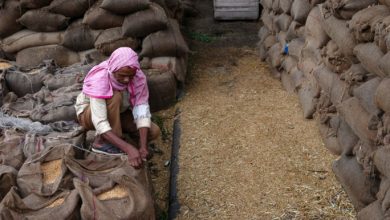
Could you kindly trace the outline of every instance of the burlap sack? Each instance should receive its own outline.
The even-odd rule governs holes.
[[[329,11],[324,7],[321,4],[319,7],[320,11],[322,26],[325,31],[331,39],[335,41],[337,45],[340,49],[343,54],[347,56],[352,56],[353,54],[353,48],[355,47],[356,43],[354,37],[350,31],[347,26],[347,22],[344,20],[337,19],[335,16],[331,15]]]
[[[295,21],[296,21],[302,24],[305,24],[305,22],[309,13],[310,13],[311,8],[312,8],[310,3],[309,0],[294,0],[294,1],[291,7],[291,15]]]
[[[322,49],[321,53],[323,57],[325,65],[332,71],[336,73],[341,73],[347,70],[351,67],[352,63],[352,60],[342,54],[337,45],[333,40],[332,40],[327,43],[327,46]]]
[[[48,10],[51,12],[63,15],[67,17],[75,18],[82,17],[84,14],[91,6],[97,0],[80,0],[76,1],[62,0],[53,0],[48,7]]]
[[[85,13],[82,23],[87,24],[93,29],[105,29],[122,26],[124,19],[124,17],[110,12],[100,7],[102,0],[101,0],[97,2]]]
[[[295,87],[295,91],[299,91],[298,90],[301,86],[304,79],[304,75],[302,71],[301,71],[297,68],[296,67],[292,69],[290,75]]]
[[[377,0],[333,0],[329,1],[326,1],[325,6],[331,10],[336,17],[340,19],[348,20],[351,19],[354,14],[361,10],[366,8],[370,5],[377,3]]]
[[[278,16],[275,19],[275,23],[280,31],[282,31],[287,32],[287,31],[289,28],[292,21],[292,17],[286,14],[282,14]]]
[[[353,34],[355,38],[357,43],[372,42],[374,39],[375,32],[375,27],[378,22],[390,14],[390,11],[387,6],[381,5],[377,5],[375,6],[369,7],[359,11],[353,15],[352,19],[347,23],[349,28]]]
[[[375,152],[378,148],[379,147],[374,144],[368,143],[366,143],[363,141],[359,141],[357,145],[354,147],[353,152],[356,158],[358,163],[361,165],[363,170],[365,174],[369,175],[373,175],[374,173],[373,156]]]
[[[80,61],[81,63],[91,65],[91,64],[96,65],[108,59],[109,57],[101,53],[98,50],[94,49],[90,49],[92,50],[88,50],[79,52]]]
[[[288,55],[291,56],[296,59],[299,60],[302,56],[301,57],[301,52],[303,48],[305,43],[304,44],[304,39],[300,38],[296,38],[288,43]]]
[[[3,199],[12,187],[12,186],[16,186],[16,176],[18,171],[14,168],[6,165],[0,165],[0,201],[3,200]]]
[[[122,28],[122,32],[124,36],[135,37],[144,37],[150,34],[161,30],[165,30],[170,22],[167,17],[163,8],[157,4],[151,3],[148,10],[143,10],[126,16]]]
[[[21,16],[21,12],[19,1],[15,0],[7,0],[4,5],[3,8],[0,8],[0,38],[4,38],[11,35],[16,32],[22,29],[24,27],[15,21]]]
[[[3,40],[1,45],[4,52],[9,53],[16,53],[21,50],[31,47],[41,46],[53,44],[59,44],[62,42],[64,34],[63,32],[47,32],[49,33],[36,32],[25,29],[18,32],[4,39]]]
[[[390,26],[390,16],[388,16],[384,18],[379,20],[375,25],[373,28],[375,30],[373,30],[375,34],[374,36],[374,40],[377,45],[381,50],[383,53],[387,53],[388,49],[386,42],[390,33],[387,27]]]
[[[371,179],[363,173],[362,167],[358,164],[355,157],[342,156],[341,158],[333,162],[332,169],[337,179],[341,184],[346,192],[351,202],[354,206],[357,211],[361,210],[363,208],[369,204],[375,201],[375,195],[378,190],[379,182],[376,180]]]
[[[390,7],[390,1],[388,0],[379,0],[377,1],[381,4],[387,5],[386,6]]]
[[[175,76],[178,81],[183,82],[185,81],[187,67],[186,69],[186,58],[184,57],[180,58],[174,57],[161,57],[149,58],[145,57],[141,60],[140,64],[142,69],[156,69],[160,70],[164,72],[170,71],[174,73]]]
[[[44,80],[43,83],[47,89],[48,88],[50,90],[56,90],[63,87],[67,87],[80,83],[82,83],[86,74],[87,73],[79,72],[75,72],[73,73],[65,74],[61,74],[51,75]]]
[[[375,101],[375,93],[381,81],[381,79],[377,77],[376,78],[369,80],[353,90],[353,96],[357,97],[359,100],[364,109],[371,115],[378,115],[380,112],[379,108],[376,106]]]
[[[260,0],[260,4],[264,7],[263,8],[267,9],[271,9],[272,7],[272,2],[274,1],[270,0]]]
[[[378,46],[374,43],[366,43],[364,44],[358,44],[354,49],[354,53],[359,60],[363,66],[367,71],[375,74],[380,77],[385,77],[386,75],[379,67],[379,63],[381,59],[384,55]]]
[[[369,77],[369,75],[374,75],[369,73],[365,70],[361,64],[353,64],[349,69],[340,75],[340,78],[350,85],[360,84],[361,82],[366,81]]]
[[[14,130],[10,129],[6,129],[8,130],[3,130],[1,135],[0,138],[0,164],[3,165],[9,166],[15,168],[17,171],[21,167],[24,161],[24,158],[21,146],[21,144],[23,140],[23,134]]]
[[[289,41],[290,41],[296,38],[304,38],[305,32],[305,26],[303,26],[299,23],[295,21],[292,21],[286,33],[286,40]]]
[[[287,73],[291,73],[292,69],[293,70],[297,65],[298,60],[291,56],[287,56],[282,62],[281,66],[286,72]]]
[[[388,179],[390,176],[390,164],[388,158],[390,155],[390,150],[389,146],[385,146],[385,147],[380,148],[374,153],[373,158],[373,162],[376,168],[381,174],[382,175],[387,177]]]
[[[340,119],[337,130],[337,140],[342,149],[342,154],[348,156],[352,156],[354,147],[356,146],[359,140],[359,137],[355,135],[355,134],[350,127],[346,121],[341,117],[340,118]]]
[[[375,201],[358,212],[357,217],[358,220],[381,220],[386,219],[382,210],[381,207],[380,201]]]
[[[318,123],[319,131],[325,146],[332,154],[337,155],[341,155],[342,153],[342,148],[339,144],[337,140],[337,131],[329,126],[329,125],[321,123]]]
[[[31,99],[31,95],[29,94],[21,98],[18,98],[16,94],[12,92],[10,92],[5,96],[3,106],[1,107],[1,111],[6,114],[14,117],[23,118],[28,118],[31,112],[38,104],[35,99]]]
[[[42,196],[51,196],[61,189],[70,189],[74,186],[70,183],[71,178],[67,177],[67,168],[65,164],[64,158],[68,156],[73,158],[74,154],[72,146],[67,144],[60,144],[56,146],[44,149],[40,152],[35,154],[28,158],[18,172],[17,179],[18,188],[21,196],[24,197],[33,193]]]
[[[9,70],[5,73],[5,77],[7,85],[8,88],[18,96],[21,97],[29,93],[32,94],[37,92],[41,89],[43,85],[43,81],[51,76],[51,68],[49,67],[45,67],[27,72],[23,72],[16,70]]]
[[[26,27],[30,30],[41,32],[50,32],[62,30],[66,28],[68,26],[69,18],[66,17],[62,15],[51,13],[47,11],[43,10],[29,10],[20,17],[17,21]]]
[[[123,36],[121,27],[115,27],[117,28],[112,28],[104,30],[98,37],[96,40],[94,44],[96,49],[101,53],[107,56],[110,56],[113,51],[120,47],[129,47],[135,50],[139,47],[140,44],[138,40],[135,38]]]
[[[280,67],[283,59],[282,49],[282,45],[279,43],[275,43],[268,51],[268,56],[266,59],[269,64],[276,69]]]
[[[386,79],[383,79],[377,88],[375,95],[375,102],[377,106],[381,109],[386,112],[390,112],[390,102],[389,98],[390,90],[390,79],[388,78],[384,78]]]
[[[70,65],[79,62],[80,58],[77,53],[59,45],[49,45],[45,46],[33,47],[19,51],[16,57],[16,62],[20,67],[27,68],[32,68],[36,67],[41,64],[45,60],[51,59],[55,61],[56,64],[62,67]]]
[[[40,8],[44,6],[49,5],[52,0],[20,0],[20,3],[21,7],[31,9],[35,9]]]
[[[304,118],[309,119],[313,118],[313,115],[315,111],[317,102],[318,93],[317,89],[310,81],[306,80],[305,79],[302,83],[301,87],[299,88],[298,93],[300,103],[303,110],[303,114]]]
[[[264,42],[267,37],[271,34],[269,30],[266,26],[262,26],[259,30],[258,34],[259,40],[260,38],[259,42],[262,43]]]
[[[362,106],[359,101],[356,97],[352,97],[342,102],[338,110],[340,114],[346,121],[356,135],[362,140],[367,143],[371,143],[375,141],[376,135],[376,130],[369,130],[370,117],[366,110]]]
[[[99,6],[104,9],[112,12],[116,14],[123,14],[125,15],[133,13],[137,11],[143,10],[147,9],[150,3],[150,0],[141,0],[129,1],[125,0],[117,1],[103,0],[102,4]]]
[[[45,197],[39,196],[35,194],[31,194],[24,198],[21,197],[17,192],[17,188],[13,187],[6,196],[0,204],[0,219],[32,219],[36,220],[41,219],[80,219],[79,206],[80,197],[77,190],[73,190],[71,191],[65,190],[51,197]]]
[[[289,93],[293,93],[295,90],[295,88],[292,80],[290,76],[286,71],[282,71],[281,76],[281,82],[284,89]]]
[[[174,74],[170,71],[165,72],[165,71],[149,69],[150,70],[144,70],[145,75],[146,73],[149,92],[149,102],[152,113],[169,107],[176,102],[176,95],[177,83]]]
[[[282,13],[282,9],[280,7],[280,0],[273,0],[272,5],[272,11],[273,11],[278,14]]]
[[[139,57],[147,57],[170,56],[174,56],[179,57],[184,56],[190,51],[180,31],[179,25],[176,20],[170,19],[169,21],[168,30],[159,31],[149,35],[143,40],[142,45],[142,50]]]
[[[390,57],[390,52],[386,53],[379,61],[379,67],[380,71],[384,73],[386,76],[390,76],[390,61],[389,63]]]
[[[287,14],[290,14],[292,5],[293,4],[293,0],[280,0],[279,3],[280,5],[279,6],[282,11]]]
[[[81,51],[88,50],[94,48],[94,44],[96,40],[101,33],[103,31],[99,30],[92,30],[87,26],[89,25],[82,24],[80,20],[80,22],[75,22],[67,28],[64,34],[63,39],[60,44],[74,51]]]
[[[271,33],[276,33],[279,31],[275,29],[277,28],[275,27],[274,26],[274,18],[275,16],[273,12],[264,8],[262,11],[261,17],[261,21],[263,21],[264,26],[267,27],[268,31],[269,29]]]

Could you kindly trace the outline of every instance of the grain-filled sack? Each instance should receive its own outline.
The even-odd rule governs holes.
[[[112,12],[116,14],[123,14],[125,15],[133,13],[140,10],[143,10],[147,9],[150,3],[150,0],[134,0],[130,1],[126,0],[113,1],[109,0],[103,0],[102,4],[99,6],[104,9]]]
[[[294,0],[294,1],[291,7],[291,15],[295,21],[296,21],[302,24],[305,24],[305,22],[309,13],[310,13],[311,8],[312,8],[310,3],[309,0]]]
[[[168,18],[163,8],[157,4],[153,3],[149,5],[149,9],[144,10],[131,14],[127,15],[123,23],[122,28],[122,32],[124,36],[135,37],[144,37],[154,32],[166,29],[169,23]]]
[[[288,55],[293,57],[294,58],[298,60],[301,58],[301,52],[304,46],[304,39],[300,38],[295,38],[297,39],[294,39],[288,43]]]
[[[180,27],[176,20],[170,19],[169,21],[169,25],[167,30],[159,31],[149,35],[143,40],[142,45],[142,50],[140,54],[141,57],[147,57],[170,56],[174,56],[179,57],[184,56],[190,51],[180,31]]]
[[[383,72],[386,76],[390,76],[390,52],[386,53],[379,61],[379,68],[381,72]]]
[[[350,31],[347,26],[347,22],[345,20],[337,19],[335,16],[331,15],[329,11],[325,9],[321,4],[319,7],[321,16],[322,26],[325,31],[331,39],[335,41],[337,45],[340,49],[343,54],[347,56],[352,56],[353,54],[353,48],[355,47],[356,43],[354,37]]]
[[[326,124],[320,123],[318,123],[319,131],[326,148],[333,154],[336,155],[341,155],[342,153],[342,148],[339,144],[337,140],[337,133],[335,129],[331,127]]]
[[[144,71],[147,77],[147,81],[150,95],[149,96],[149,101],[150,107],[152,112],[154,112],[164,109],[173,105],[176,101],[176,97],[177,83],[174,74],[170,71],[165,71],[149,69]]]
[[[288,29],[292,21],[292,20],[291,16],[290,16],[286,14],[282,14],[278,16],[275,19],[275,23],[278,27],[279,30],[282,31],[286,32]]]
[[[47,11],[37,9],[39,10],[30,10],[23,14],[17,21],[19,22],[30,30],[41,32],[50,32],[62,30],[66,28],[68,26],[69,18],[66,17],[62,15],[51,13]]]
[[[371,5],[376,4],[378,0],[329,0],[331,1],[326,1],[325,5],[331,10],[336,17],[342,19],[347,20],[351,19],[353,15],[361,10],[366,8]]]
[[[94,48],[94,44],[96,40],[101,33],[103,31],[99,30],[93,30],[88,27],[88,25],[83,24],[80,22],[75,22],[67,28],[65,32],[63,38],[63,42],[62,40],[61,45],[66,47],[74,51],[81,51],[88,50]]]
[[[332,169],[337,179],[341,184],[346,192],[351,202],[354,206],[357,211],[361,210],[363,208],[375,200],[375,193],[377,192],[379,185],[378,181],[373,180],[364,174],[362,168],[358,163],[355,157],[342,156],[341,158],[333,162]]]
[[[390,0],[378,0],[378,2],[387,6],[390,7]]]
[[[347,70],[351,67],[352,63],[352,60],[342,54],[339,48],[336,43],[332,40],[328,42],[328,44],[322,50],[322,55],[326,66],[332,71],[336,73],[341,73]]]
[[[12,186],[16,186],[16,176],[18,171],[14,168],[6,165],[0,165],[0,200],[4,200],[3,199],[8,192],[12,187]]]
[[[296,38],[304,38],[305,32],[305,26],[303,26],[299,23],[295,21],[292,21],[286,33],[286,40],[290,41]]]
[[[303,80],[304,82],[304,75],[302,71],[301,71],[296,67],[294,67],[291,71],[290,75],[293,82],[293,84],[295,87],[295,92],[299,90],[298,89],[301,87]]]
[[[59,44],[63,41],[64,32],[51,32],[45,33],[32,31],[30,30],[24,29],[2,40],[2,48],[4,52],[9,53],[16,53],[21,50],[31,47],[41,46],[53,44]]]
[[[390,150],[389,146],[385,146],[385,147],[380,148],[374,153],[373,160],[374,164],[376,168],[380,173],[388,178],[390,177],[390,162],[388,159],[390,155]]]
[[[374,166],[372,161],[374,153],[378,148],[379,147],[374,144],[366,143],[363,141],[359,141],[357,145],[355,146],[353,150],[353,154],[355,155],[357,161],[362,167],[365,174],[369,174],[373,175]]]
[[[291,56],[288,56],[283,60],[281,65],[284,70],[288,73],[289,73],[296,67],[298,62],[297,59],[296,59]]]
[[[318,93],[316,86],[312,84],[313,83],[307,80],[304,80],[298,91],[298,95],[301,106],[303,110],[303,114],[304,118],[308,119],[312,118],[316,108]]]
[[[390,27],[390,16],[386,16],[386,17],[378,21],[373,28],[375,30],[373,30],[375,34],[374,36],[374,40],[377,45],[382,51],[384,53],[386,53],[388,51],[387,42],[386,42],[390,33],[390,32],[387,28],[389,25]]]
[[[47,89],[48,88],[50,90],[56,90],[60,88],[65,87],[71,86],[80,83],[82,83],[86,74],[85,74],[81,72],[72,72],[74,73],[65,74],[61,74],[51,75],[44,80],[43,83]]]
[[[381,220],[385,219],[385,216],[381,206],[381,202],[377,200],[378,201],[373,202],[362,209],[357,213],[357,219],[360,220]]]
[[[269,64],[273,67],[275,68],[279,68],[281,66],[283,54],[282,53],[282,45],[279,43],[275,43],[268,51],[268,55],[266,59]]]
[[[272,5],[273,1],[271,0],[260,0],[260,4],[265,8],[268,9],[272,9]]]
[[[352,32],[355,38],[358,43],[371,42],[374,40],[375,32],[375,28],[376,24],[385,18],[385,17],[390,15],[390,11],[387,6],[381,5],[377,5],[375,6],[369,7],[360,11],[356,13],[348,23],[349,28]]]
[[[4,38],[18,31],[24,27],[16,21],[22,14],[20,7],[19,1],[15,0],[6,0],[2,8],[0,8],[0,38]]]
[[[143,69],[158,69],[165,72],[169,71],[173,72],[177,80],[181,82],[185,82],[185,79],[187,71],[187,58],[185,57],[177,58],[179,57],[157,57],[153,58],[145,58],[141,61],[141,65]]]
[[[4,102],[2,108],[1,106],[1,111],[7,115],[19,118],[27,118],[29,117],[31,112],[38,104],[38,102],[34,99],[33,99],[31,94],[28,94],[21,98],[18,98],[16,94],[12,92],[8,92],[6,96],[4,98]]]
[[[40,8],[44,6],[49,5],[52,0],[20,0],[20,3],[21,7],[31,9],[35,9]]]
[[[286,71],[282,71],[281,76],[281,82],[284,89],[289,93],[293,93],[295,90],[295,86],[294,88],[293,82],[290,76]]]
[[[47,197],[39,196],[35,194],[31,194],[24,198],[20,196],[16,187],[13,187],[6,196],[0,204],[0,218],[3,219],[80,219],[79,206],[80,197],[77,190],[64,190],[55,195],[51,197]]]
[[[259,30],[258,32],[258,36],[260,40],[258,41],[261,43],[263,43],[266,38],[271,34],[267,27],[266,26],[262,26]]]
[[[370,130],[369,128],[370,120],[370,116],[360,103],[357,97],[352,97],[342,102],[340,106],[338,111],[348,124],[356,135],[362,140],[368,143],[374,142],[376,138],[376,130]]]
[[[96,0],[79,0],[75,1],[63,0],[53,0],[48,7],[48,10],[51,12],[63,15],[67,17],[75,18],[82,17],[84,14],[91,6],[95,1]]]
[[[384,55],[378,46],[374,43],[367,43],[363,44],[359,44],[353,49],[354,53],[365,69],[369,72],[375,74],[380,77],[385,77],[386,75],[379,67],[380,61],[381,59]]]
[[[358,98],[361,104],[366,111],[371,115],[378,115],[380,112],[379,108],[376,106],[375,101],[375,94],[378,87],[381,81],[381,79],[377,77],[376,77],[364,83],[358,87],[354,89],[353,90],[353,96]]]
[[[39,66],[44,60],[53,59],[57,65],[61,66],[67,66],[79,62],[79,57],[78,53],[77,53],[59,45],[47,45],[43,46],[27,48],[21,51],[19,51],[16,57],[16,62],[20,67],[27,68],[33,68]]]
[[[12,129],[3,129],[0,135],[0,164],[3,165],[9,166],[15,168],[17,171],[21,167],[24,161],[24,156],[22,152],[21,144],[23,140],[23,134]]]
[[[282,11],[287,14],[290,14],[292,5],[293,4],[293,0],[280,0],[279,3],[280,5],[279,6]]]
[[[100,5],[102,1],[97,1],[85,14],[82,23],[87,24],[93,29],[105,29],[122,26],[124,19],[124,17],[120,15],[117,15],[102,8],[100,8]]]
[[[352,64],[352,66],[346,71],[340,75],[340,78],[346,82],[347,84],[352,85],[359,84],[359,83],[367,80],[370,74],[371,75],[376,76],[373,74],[371,74],[366,71],[361,64]]]
[[[272,11],[265,9],[262,10],[261,18],[260,18],[264,25],[264,26],[268,28],[271,32],[276,33],[278,32],[274,26],[274,21],[275,15]]]
[[[375,95],[375,102],[377,106],[381,109],[386,112],[390,112],[390,101],[389,97],[390,91],[390,78],[384,78],[378,86]]]
[[[49,77],[52,73],[51,71],[51,67],[44,67],[42,68],[30,71],[24,72],[16,70],[8,70],[5,75],[5,79],[7,84],[7,87],[18,96],[22,97],[27,94],[32,94],[37,92],[42,88],[43,84],[42,82]]]
[[[280,0],[273,0],[272,5],[272,11],[273,11],[278,14],[282,13],[282,9],[280,7]]]
[[[337,129],[337,140],[342,149],[342,154],[348,156],[352,156],[354,147],[355,147],[359,140],[359,137],[355,135],[355,134],[350,127],[346,121],[341,117],[340,118],[339,123]]]
[[[115,27],[117,28],[112,28],[104,30],[98,37],[95,42],[94,44],[96,49],[101,53],[107,56],[110,56],[113,51],[120,47],[129,47],[135,50],[139,47],[140,43],[139,42],[136,38],[128,37],[122,35],[122,28],[120,27]]]
[[[18,172],[17,181],[20,194],[24,197],[32,193],[43,196],[52,196],[60,189],[69,189],[72,187],[69,181],[65,181],[65,177],[67,172],[67,168],[63,158],[67,156],[73,156],[74,152],[72,146],[67,144],[60,144],[54,147],[47,148],[40,152],[28,158]]]

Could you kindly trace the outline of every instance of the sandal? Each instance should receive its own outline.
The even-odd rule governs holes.
[[[116,147],[108,143],[103,143],[105,144],[100,145],[97,147],[93,145],[92,147],[92,151],[96,153],[99,153],[107,155],[125,155],[125,153],[123,151]]]

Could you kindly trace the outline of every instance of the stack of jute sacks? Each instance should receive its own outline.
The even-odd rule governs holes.
[[[390,61],[390,1],[382,0],[321,0],[317,1],[303,0],[280,0],[274,1],[262,0],[263,11],[261,19],[265,25],[259,30],[259,48],[260,58],[268,62],[274,76],[280,78],[284,87],[287,91],[298,95],[303,110],[304,118],[316,118],[326,147],[333,153],[340,156],[333,164],[333,171],[344,188],[357,211],[359,219],[383,219],[390,214],[390,167],[387,161],[390,157]]]
[[[155,111],[159,110],[174,102],[177,84],[183,83],[185,79],[188,54],[189,50],[180,30],[179,21],[181,20],[184,9],[178,0],[157,1],[145,0],[130,1],[88,0],[77,1],[51,0],[42,1],[32,0],[7,0],[2,2],[0,13],[0,50],[3,58],[16,59],[16,66],[23,70],[30,70],[37,67],[46,59],[52,59],[59,67],[64,67],[81,62],[87,63],[91,58],[97,61],[102,61],[113,52],[116,48],[126,46],[135,50],[143,61],[143,67],[148,76],[152,97],[156,97],[151,107]]]

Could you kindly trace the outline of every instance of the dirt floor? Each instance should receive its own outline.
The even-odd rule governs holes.
[[[287,93],[282,87],[279,80],[272,78],[266,64],[260,61],[256,52],[257,32],[261,26],[260,22],[217,22],[212,19],[212,1],[204,1],[199,5],[202,15],[187,21],[187,31],[193,52],[190,59],[188,82],[183,99],[170,109],[155,114],[155,118],[164,127],[163,140],[155,144],[165,153],[154,157],[152,164],[155,171],[152,175],[155,187],[157,202],[162,210],[161,220],[166,218],[169,170],[165,163],[169,158],[174,112],[178,107],[181,111],[181,124],[182,132],[179,162],[178,192],[181,208],[177,219],[355,219],[355,213],[346,195],[332,173],[331,164],[337,158],[324,148],[315,120],[305,120],[296,95]]]

